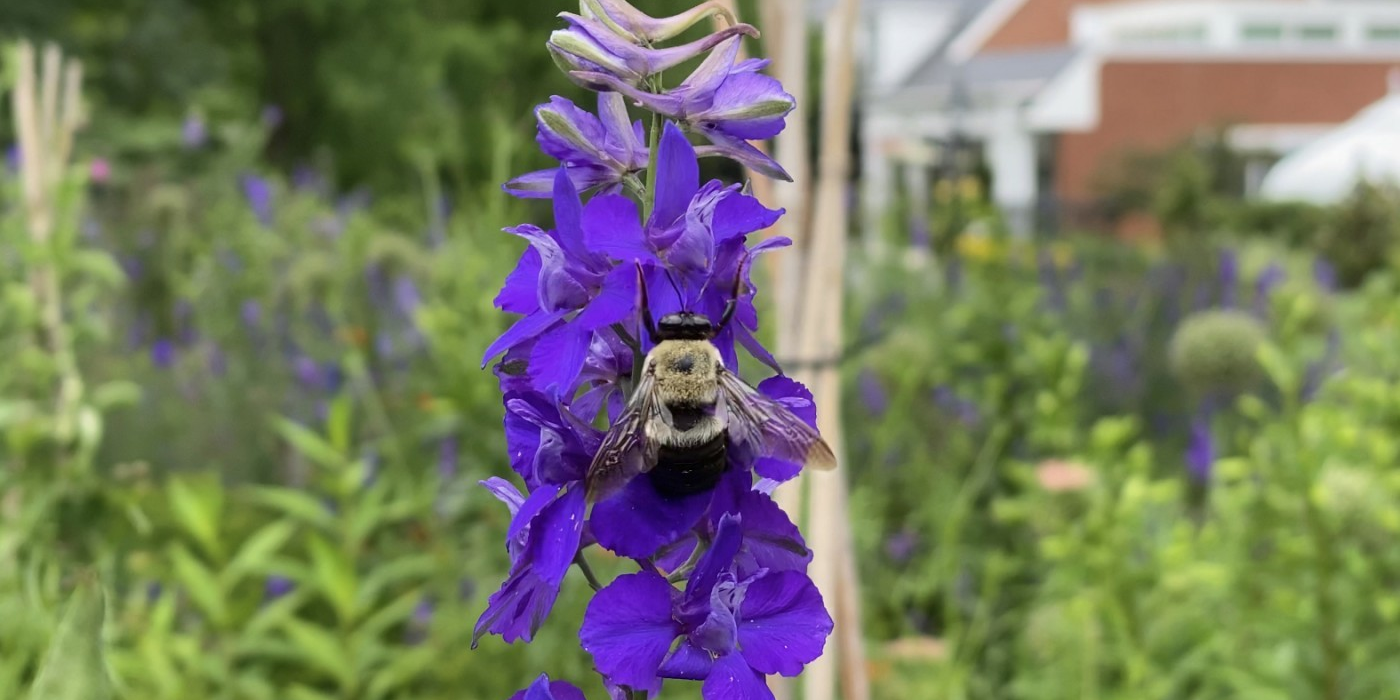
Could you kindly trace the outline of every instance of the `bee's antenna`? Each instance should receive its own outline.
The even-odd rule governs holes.
[[[671,285],[676,292],[682,308],[682,310],[687,310],[688,302],[672,274],[671,269],[663,265],[663,269]]]
[[[727,302],[718,324],[713,332],[717,334],[725,328],[737,309],[738,299],[742,296],[745,265],[749,262],[749,256],[746,252],[738,261],[732,294]]]
[[[641,262],[637,260],[636,264],[638,293],[638,304],[641,316],[643,327],[648,334],[649,340],[655,345],[658,341],[658,333],[650,311],[648,296],[643,268]]]

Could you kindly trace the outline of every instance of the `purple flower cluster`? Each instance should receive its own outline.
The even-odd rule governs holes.
[[[728,372],[738,373],[738,346],[776,370],[778,364],[756,338],[758,319],[749,263],[756,254],[791,243],[787,239],[747,240],[782,216],[732,184],[699,181],[699,156],[728,156],[758,172],[785,178],[783,170],[749,142],[777,135],[794,103],[775,80],[759,73],[764,61],[736,61],[740,38],[757,34],[713,1],[671,18],[650,18],[621,0],[583,0],[579,14],[562,13],[568,27],[552,34],[548,46],[557,63],[578,83],[598,92],[596,115],[559,96],[537,108],[538,144],[559,166],[519,176],[504,187],[512,195],[553,199],[553,228],[524,224],[506,230],[529,244],[494,302],[520,318],[487,348],[504,396],[506,438],[511,467],[524,486],[497,476],[481,482],[512,514],[506,539],[511,571],[477,622],[475,641],[492,632],[508,642],[533,639],[547,619],[570,567],[579,565],[595,590],[579,636],[613,698],[652,698],[666,679],[700,681],[706,699],[771,697],[763,677],[770,674],[794,675],[820,655],[833,624],[805,571],[811,556],[798,529],[768,495],[773,485],[796,476],[802,465],[730,448],[727,467],[715,487],[682,495],[660,491],[650,478],[635,478],[590,504],[583,483],[607,433],[594,427],[601,416],[614,424],[632,399],[644,356],[653,348],[639,300],[654,319],[684,311],[719,320],[732,303],[733,317],[711,340]],[[806,387],[780,374],[758,384],[757,391],[815,428],[815,408]],[[634,561],[639,570],[604,585],[594,578],[583,551],[595,545]],[[584,694],[566,683],[542,676],[515,698],[577,700]],[[712,15],[727,18],[730,26],[680,47],[658,46]],[[692,74],[671,88],[663,86],[662,71],[709,52]],[[653,113],[650,128],[628,114],[629,101]]]

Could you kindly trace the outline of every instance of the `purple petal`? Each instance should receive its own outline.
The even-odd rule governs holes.
[[[777,375],[766,379],[757,385],[758,391],[782,404],[789,410],[813,428],[817,427],[817,417],[816,408],[812,394],[808,388],[800,382],[787,376]]]
[[[701,556],[686,586],[683,608],[692,608],[709,604],[710,595],[716,584],[721,573],[728,570],[739,550],[742,540],[741,518],[737,514],[727,513],[719,518],[715,537],[709,549]]]
[[[714,664],[711,654],[686,638],[670,654],[663,663],[659,671],[659,675],[665,678],[671,678],[687,680],[703,680],[709,676]]]
[[[587,700],[582,691],[566,681],[556,681],[550,682],[546,675],[541,674],[531,686],[514,694],[509,700]]]
[[[515,516],[526,499],[513,484],[502,478],[493,476],[478,483],[485,488],[494,496],[507,506],[511,515]]]
[[[822,598],[815,586],[804,574],[788,571],[767,574],[752,580],[748,587],[739,615],[739,641],[743,657],[752,668],[764,674],[797,675],[805,664],[819,657],[833,628],[833,623],[823,604]]]
[[[548,104],[539,105],[535,110],[538,127],[536,141],[543,152],[564,163],[599,163],[601,155],[597,147],[605,140],[604,126],[596,116],[578,107],[570,100],[554,95]]]
[[[811,559],[811,553],[807,548],[799,530],[770,496],[751,487],[745,479],[718,489],[711,513],[724,511],[740,513],[742,517],[742,543],[735,560],[735,569],[741,577],[756,575],[760,570],[779,571],[805,571]]]
[[[576,261],[583,262],[592,261],[595,255],[586,247],[582,225],[583,210],[577,189],[565,169],[560,169],[554,183],[553,199],[556,229],[556,238],[563,250]]]
[[[736,194],[723,198],[716,206],[712,226],[716,246],[732,238],[769,228],[784,214],[784,209],[770,209],[764,206],[754,197]]]
[[[500,634],[506,643],[512,643],[516,640],[530,641],[552,608],[558,594],[558,588],[545,583],[531,566],[522,566],[515,569],[497,592],[488,599],[488,605],[476,624],[473,635],[472,648],[476,647],[481,637],[488,633]]]
[[[646,147],[634,128],[629,116],[625,99],[619,92],[601,92],[598,96],[598,113],[605,132],[604,145],[605,150],[616,158],[620,163],[629,168],[633,166],[644,167],[647,156]]]
[[[636,206],[630,199],[620,195],[605,195],[593,198],[584,209],[582,225],[588,247],[617,259],[630,262],[635,259],[655,260],[656,256],[645,239]]]
[[[743,139],[733,136],[715,128],[708,128],[703,125],[698,130],[711,142],[711,146],[702,146],[696,149],[697,157],[722,156],[733,160],[753,171],[774,179],[791,182],[793,178],[776,161]]]
[[[494,301],[495,305],[502,310],[523,315],[533,313],[539,309],[539,278],[541,271],[541,260],[538,251],[533,247],[527,247],[514,270],[507,276],[504,285]]]
[[[483,354],[482,365],[483,369],[491,358],[523,341],[538,337],[543,331],[565,315],[567,311],[560,310],[556,311],[540,311],[521,318],[509,329],[494,341]]]
[[[583,490],[579,488],[571,488],[543,510],[530,529],[528,556],[533,560],[533,564],[544,582],[558,588],[578,552],[583,526],[585,504]]]
[[[640,90],[611,74],[593,71],[572,71],[568,75],[577,82],[587,85],[594,85],[604,90],[614,91],[622,94],[648,111],[674,118],[681,118],[683,105],[680,98],[671,93],[652,93]]]
[[[651,220],[657,226],[667,226],[685,214],[687,207],[699,188],[699,171],[694,149],[677,126],[667,121],[658,145],[655,202]]]
[[[530,357],[529,366],[534,378],[535,387],[550,396],[571,396],[576,385],[584,363],[592,334],[570,323],[560,325],[541,335]]]
[[[766,684],[764,676],[750,667],[740,653],[730,653],[716,660],[714,667],[702,687],[703,700],[772,700],[773,694]]]
[[[772,355],[757,339],[752,333],[745,328],[741,328],[735,332],[736,339],[751,355],[767,366],[778,372],[782,371],[777,361]]]
[[[588,299],[588,292],[573,274],[571,261],[557,240],[537,227],[527,224],[506,229],[506,231],[525,238],[539,254],[541,263],[537,289],[539,307],[548,311],[569,310],[581,307]]]
[[[707,492],[676,498],[665,498],[658,494],[648,478],[644,476],[632,479],[618,494],[594,504],[590,524],[599,544],[621,556],[638,559],[649,557],[663,546],[680,538],[697,523],[708,507],[712,494]]]
[[[733,136],[747,140],[771,138],[781,132],[784,126],[784,118],[796,106],[793,97],[782,89],[781,83],[774,78],[757,73],[746,72],[729,75],[715,93],[711,107],[702,114],[692,116],[698,121],[715,122],[717,128]]]
[[[554,178],[558,167],[529,172],[516,177],[502,185],[502,189],[509,194],[520,198],[543,199],[551,197]]]
[[[674,91],[683,94],[689,100],[708,102],[713,94],[725,81],[729,76],[739,49],[741,41],[737,36],[721,43]]]
[[[582,647],[592,655],[597,669],[613,683],[651,692],[659,691],[660,683],[657,672],[672,643],[682,633],[672,616],[672,601],[677,592],[663,577],[651,572],[640,572],[619,577],[596,594],[588,606],[579,635]]]
[[[553,503],[560,490],[560,486],[546,484],[539,487],[528,496],[514,516],[508,530],[507,538],[512,539],[518,536],[520,532],[530,525],[545,507]]]
[[[601,327],[622,321],[637,314],[638,292],[636,285],[638,275],[631,265],[623,265],[615,268],[604,278],[602,288],[585,309],[574,320],[574,325],[583,330],[595,330]]]

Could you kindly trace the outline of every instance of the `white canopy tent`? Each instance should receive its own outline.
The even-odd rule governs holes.
[[[1400,93],[1393,93],[1363,110],[1349,121],[1280,160],[1267,174],[1260,185],[1260,197],[1275,201],[1302,201],[1320,204],[1335,204],[1346,198],[1362,180],[1379,184],[1389,182],[1400,184]]]

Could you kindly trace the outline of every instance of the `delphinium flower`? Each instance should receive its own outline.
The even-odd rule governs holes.
[[[644,321],[684,312],[702,316],[714,323],[711,341],[726,372],[738,374],[740,348],[780,373],[756,384],[752,400],[780,408],[800,431],[815,430],[815,407],[807,388],[786,377],[756,336],[759,324],[751,262],[758,254],[790,244],[786,239],[749,240],[781,217],[734,183],[700,181],[698,157],[728,156],[760,173],[786,178],[783,169],[749,142],[777,135],[794,103],[777,81],[760,73],[766,61],[736,61],[740,39],[758,32],[735,21],[719,2],[708,2],[673,17],[651,18],[621,0],[583,0],[577,14],[561,13],[566,26],[549,37],[548,49],[569,78],[598,93],[596,113],[559,96],[536,108],[537,143],[558,165],[517,177],[503,187],[511,195],[552,199],[553,226],[523,224],[506,229],[527,245],[494,302],[517,319],[485,352],[503,394],[507,451],[514,478],[492,477],[481,483],[510,513],[505,542],[510,571],[477,622],[473,644],[488,634],[529,642],[540,633],[573,565],[595,591],[580,637],[613,699],[655,697],[665,679],[700,681],[706,699],[770,697],[764,675],[794,675],[821,653],[833,623],[806,571],[812,557],[798,529],[770,496],[773,487],[799,474],[792,447],[772,450],[757,437],[724,437],[723,472],[701,487],[673,491],[647,475],[623,480],[604,492],[593,491],[590,471],[606,439],[616,439],[656,340]],[[636,563],[637,571],[605,584],[591,571],[585,551],[597,546]],[[579,688],[542,675],[514,697],[523,700],[580,700]],[[715,15],[727,25],[689,43],[662,45]],[[693,73],[671,86],[663,78],[663,71],[703,55]],[[633,118],[629,104],[651,112],[650,118]]]

